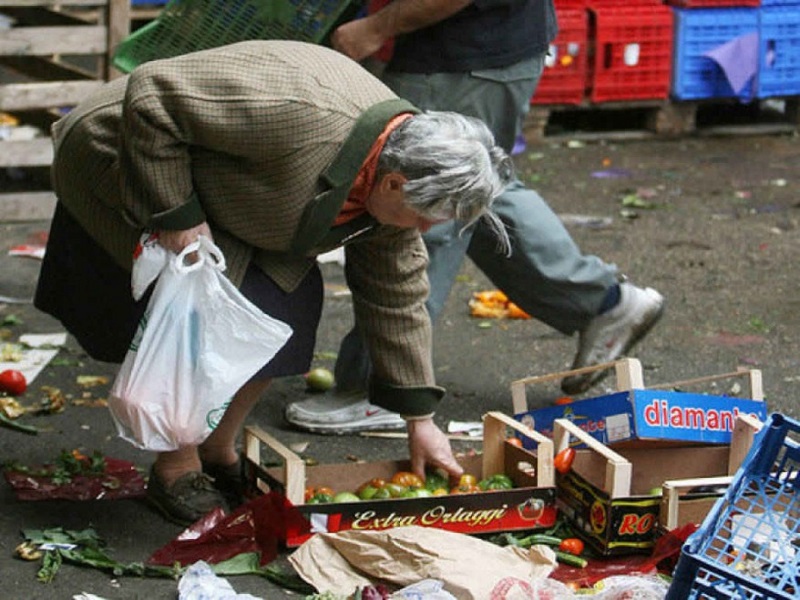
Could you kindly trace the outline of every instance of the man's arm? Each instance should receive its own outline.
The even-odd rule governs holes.
[[[355,60],[360,61],[370,56],[379,50],[385,42],[399,35],[430,26],[455,14],[470,4],[473,0],[394,0],[378,11],[365,17],[343,24],[334,31],[331,40],[333,48]]]

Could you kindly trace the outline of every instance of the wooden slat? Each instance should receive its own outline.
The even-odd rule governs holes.
[[[54,193],[49,191],[38,191],[36,192],[22,192],[0,193],[0,221],[4,222],[49,220],[52,216],[56,202],[56,197]]]
[[[52,163],[53,157],[53,149],[50,137],[43,137],[30,140],[18,141],[7,140],[0,142],[0,167],[21,167],[48,166]]]
[[[14,28],[0,31],[0,55],[34,55],[67,54],[81,55],[103,53],[107,51],[107,27],[99,25],[88,26],[34,27]]]
[[[594,438],[567,419],[555,419],[553,431],[554,451],[555,455],[570,446],[570,438],[574,437],[587,446],[588,449],[596,453],[606,460],[606,469],[604,483],[604,489],[612,499],[630,496],[632,479],[632,463]]]
[[[5,111],[40,109],[52,107],[67,107],[75,105],[102,86],[104,81],[55,81],[40,83],[8,84],[0,86],[0,110]]]
[[[4,7],[25,6],[29,7],[40,6],[52,7],[79,6],[105,6],[109,4],[108,0],[0,0],[0,7]]]

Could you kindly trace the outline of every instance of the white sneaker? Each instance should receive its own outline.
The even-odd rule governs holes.
[[[405,428],[406,424],[400,415],[371,404],[364,397],[325,395],[319,398],[311,398],[290,404],[285,411],[285,419],[297,428],[316,433],[341,435],[373,430],[391,430]]]
[[[664,312],[664,298],[655,290],[651,288],[642,289],[624,281],[620,286],[620,300],[617,306],[609,311],[594,318],[586,328],[580,332],[578,350],[573,363],[572,370],[580,368],[613,361],[625,354],[652,329]],[[564,377],[561,383],[562,391],[569,395],[576,395],[586,391],[608,375],[609,369]]]

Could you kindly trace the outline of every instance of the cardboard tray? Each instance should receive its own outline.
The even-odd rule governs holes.
[[[331,464],[309,466],[296,454],[260,428],[251,425],[245,429],[245,466],[251,494],[281,492],[305,519],[301,526],[288,525],[285,542],[288,547],[296,547],[318,532],[334,532],[352,529],[383,530],[401,526],[418,525],[471,534],[551,528],[556,522],[553,441],[500,412],[490,412],[484,416],[483,453],[459,459],[466,472],[481,478],[504,472],[516,483],[513,490],[419,498],[404,498],[328,504],[304,504],[305,487],[331,486],[336,491],[353,491],[366,481],[376,477],[388,480],[396,471],[409,471],[408,460]],[[520,448],[506,441],[508,430],[536,445],[535,451]],[[281,465],[274,467],[262,465],[263,451],[279,456]]]
[[[660,530],[666,527],[661,523],[668,518],[676,525],[681,523],[681,510],[687,511],[685,502],[695,499],[681,495],[681,491],[702,486],[718,485],[738,469],[752,442],[754,433],[761,424],[740,416],[731,446],[718,445],[662,446],[626,448],[616,451],[599,442],[569,420],[557,419],[554,426],[554,453],[579,444],[571,471],[557,476],[557,502],[559,508],[575,526],[582,538],[597,552],[604,555],[616,555],[650,551]],[[705,500],[723,494],[724,490],[702,495]],[[661,493],[653,494],[655,488],[661,488]],[[682,488],[690,481],[690,488]]]
[[[688,443],[713,444],[729,444],[738,414],[747,414],[759,420],[766,419],[766,406],[764,402],[760,370],[749,369],[669,383],[645,386],[640,362],[632,357],[585,368],[521,379],[511,383],[512,402],[515,418],[546,435],[552,435],[553,422],[559,418],[568,418],[592,435],[596,439],[612,447],[641,446],[652,447],[653,442],[684,445]],[[598,397],[575,400],[571,403],[528,410],[526,387],[562,378],[569,375],[605,369],[614,369],[618,392]],[[703,394],[676,390],[734,378],[745,379],[749,386],[749,398]]]

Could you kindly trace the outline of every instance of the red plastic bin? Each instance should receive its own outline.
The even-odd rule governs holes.
[[[591,86],[590,97],[593,102],[664,99],[668,97],[670,89],[674,31],[672,9],[664,5],[642,5],[591,7],[595,42],[591,62]]]
[[[558,9],[559,33],[551,45],[547,62],[536,90],[531,100],[531,104],[579,104],[585,99],[588,68],[588,12],[583,9]]]
[[[725,7],[757,7],[761,5],[761,0],[664,0],[665,4],[683,8],[702,8]]]

